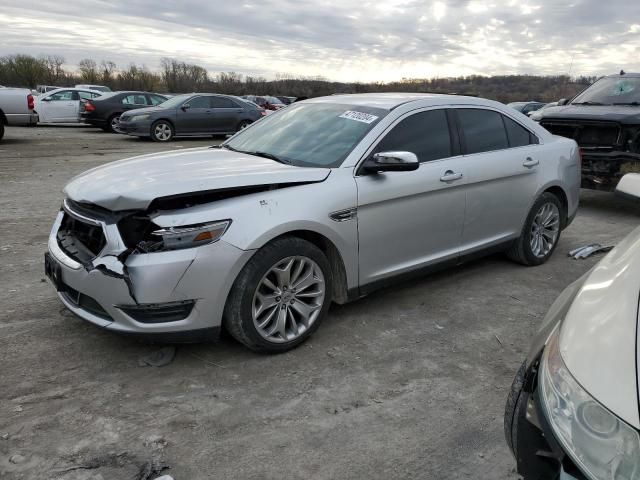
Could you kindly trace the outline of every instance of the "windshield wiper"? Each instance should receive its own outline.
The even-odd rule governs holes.
[[[237,149],[228,145],[229,144],[225,144],[220,146],[227,149],[228,149],[234,152],[246,154],[256,156],[273,160],[283,164],[291,165],[292,163],[289,161],[267,152],[259,151],[246,151]]]
[[[613,103],[613,105],[630,106],[640,106],[640,102],[636,101],[632,101],[634,102],[627,102],[617,103]]]
[[[247,151],[245,152],[241,152],[247,154],[261,157],[273,160],[284,164],[291,165],[291,162],[275,155],[267,152],[259,151]]]
[[[595,106],[601,106],[605,105],[605,104],[598,102],[597,102],[585,101],[587,102],[571,103],[571,105],[578,105]]]

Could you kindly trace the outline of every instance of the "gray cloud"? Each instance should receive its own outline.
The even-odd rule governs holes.
[[[272,76],[280,72],[313,76],[319,75],[338,80],[390,80],[408,77],[517,73],[548,74],[602,74],[621,68],[640,71],[640,3],[624,0],[530,0],[448,0],[432,1],[406,0],[301,2],[297,0],[240,0],[236,2],[192,0],[162,4],[153,0],[130,0],[126,2],[91,0],[68,0],[63,3],[5,0],[0,11],[0,53],[62,54],[70,65],[85,57],[112,60],[122,66],[132,62],[156,68],[161,57],[168,56],[201,64],[212,72],[232,70],[247,74]]]

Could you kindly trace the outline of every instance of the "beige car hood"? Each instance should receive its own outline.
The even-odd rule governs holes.
[[[640,289],[640,228],[634,231],[614,249],[593,269],[574,300],[563,323],[560,338],[560,350],[565,363],[578,382],[597,400],[622,419],[636,428],[640,428],[638,396],[637,355],[638,305]]]

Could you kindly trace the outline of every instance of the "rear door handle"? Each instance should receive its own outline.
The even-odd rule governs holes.
[[[447,170],[440,178],[440,181],[445,182],[451,182],[459,180],[463,178],[463,174],[461,173],[456,173],[451,170]]]
[[[539,165],[539,160],[535,160],[530,157],[526,157],[528,158],[523,162],[523,166],[527,168],[532,168],[538,165]]]

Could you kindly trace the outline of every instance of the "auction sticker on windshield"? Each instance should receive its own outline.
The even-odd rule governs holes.
[[[367,113],[354,111],[347,111],[342,114],[338,116],[341,118],[345,118],[369,124],[375,121],[379,116],[372,115]]]

